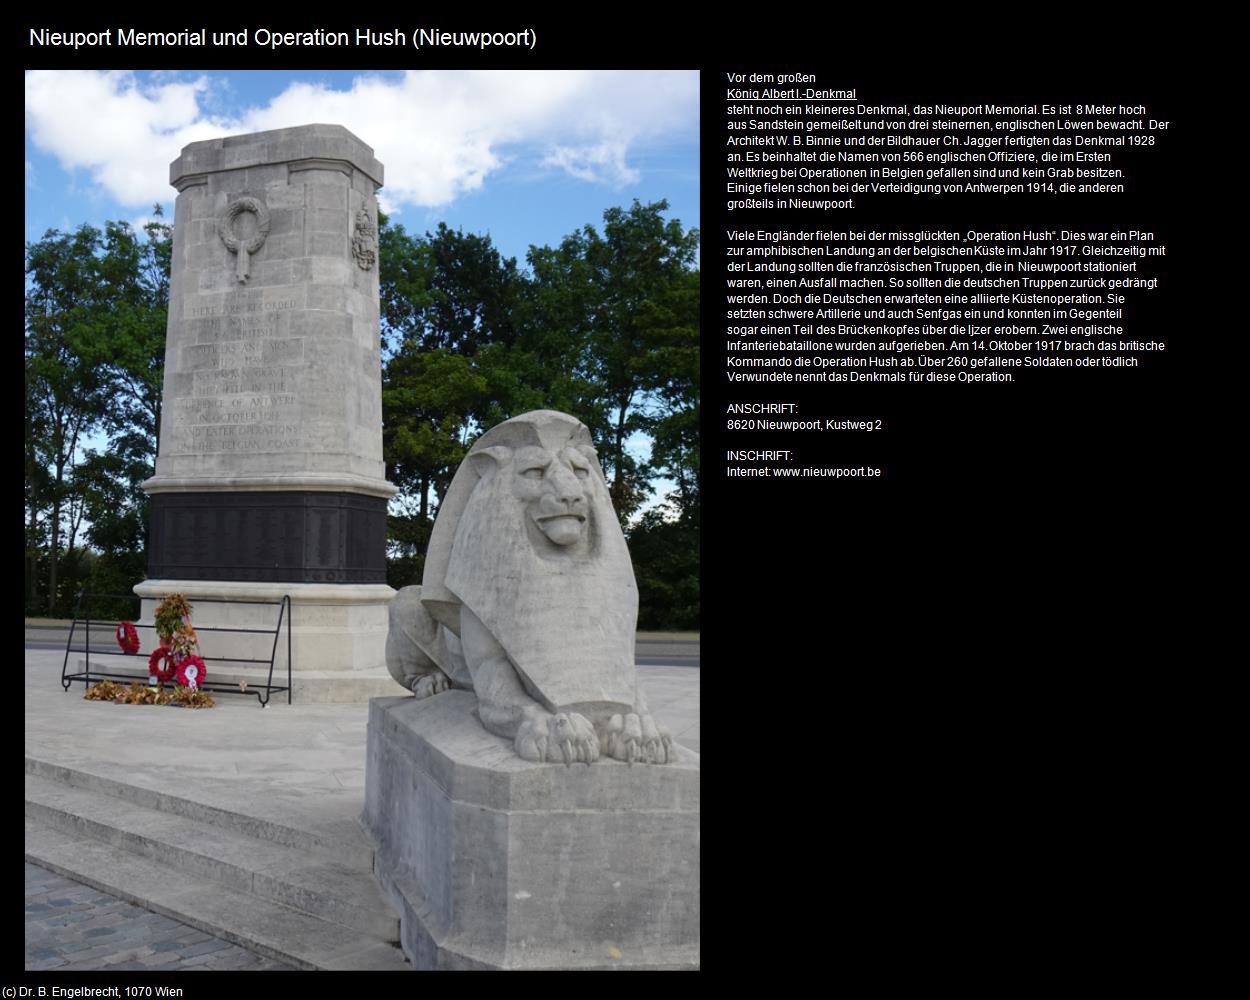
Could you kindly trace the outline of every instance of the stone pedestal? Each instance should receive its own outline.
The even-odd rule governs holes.
[[[249,584],[187,580],[144,581],[133,589],[143,598],[141,623],[152,624],[157,603],[168,592],[189,594],[202,656],[208,657],[209,680],[258,686],[268,677],[268,666],[244,661],[274,657],[273,683],[286,687],[288,655],[287,621],[284,617],[276,645],[271,634],[213,631],[217,628],[272,630],[278,619],[279,607],[264,602],[280,601],[283,595],[290,595],[290,656],[294,704],[361,702],[393,692],[396,685],[384,666],[377,666],[377,634],[386,634],[388,604],[393,591],[384,585]],[[144,631],[146,649],[155,639],[151,630]],[[274,695],[274,705],[285,704],[286,694]]]
[[[541,968],[630,969],[692,969],[699,963],[699,756],[681,748],[676,764],[631,766],[605,758],[591,765],[538,764],[517,758],[509,742],[485,731],[474,716],[475,697],[457,689],[421,701],[410,697],[377,698],[370,703],[365,824],[377,844],[375,871],[401,915],[401,944],[416,968],[536,969]]]
[[[289,593],[296,603],[294,671],[385,674],[386,606],[394,592],[385,583],[385,504],[396,489],[385,480],[382,455],[376,193],[384,173],[369,147],[341,126],[311,125],[191,143],[171,166],[171,183],[177,190],[163,404],[155,476],[143,485],[151,500],[148,580],[135,589],[144,598],[180,591],[192,599],[230,595],[248,601]],[[331,683],[334,700],[363,700],[377,690]],[[195,608],[195,624],[210,624],[204,616],[214,605]],[[253,612],[239,608],[235,620],[249,619]]]

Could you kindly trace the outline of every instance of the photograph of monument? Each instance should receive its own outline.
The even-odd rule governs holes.
[[[60,686],[27,643],[27,886],[51,870],[296,968],[693,968],[698,966],[698,253],[697,72],[540,73],[228,74],[29,71],[27,75],[27,616],[70,628]],[[73,638],[93,601],[124,583],[137,595],[132,630],[147,631],[170,594],[189,600],[212,712],[184,713],[71,699],[95,669],[140,689],[152,668],[106,665],[88,633],[80,662]],[[156,950],[79,948],[28,918],[28,968],[169,968]],[[282,602],[286,644],[274,641],[268,667],[292,678],[259,719],[247,691],[272,685],[254,655],[256,634],[273,635],[271,602]],[[64,727],[86,728],[120,773],[66,748]],[[179,865],[185,876],[154,889],[130,854]],[[178,761],[134,752],[138,732],[182,749]],[[166,213],[148,159],[158,161],[177,199]],[[70,100],[92,107],[73,130],[58,112]],[[104,202],[133,221],[95,221]],[[92,729],[87,712],[104,710],[110,724]]]

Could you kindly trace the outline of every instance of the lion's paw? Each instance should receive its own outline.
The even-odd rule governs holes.
[[[578,713],[531,713],[523,720],[514,739],[514,749],[525,760],[560,762],[570,765],[577,760],[589,764],[598,759],[600,752],[599,739],[590,723]]]
[[[548,730],[546,717],[534,715],[523,719],[514,739],[514,748],[517,754],[525,760],[536,761],[546,761],[548,742]]]
[[[412,689],[415,698],[420,699],[427,698],[450,688],[451,684],[450,678],[440,670],[436,670],[431,673],[423,674],[413,680]]]
[[[637,762],[660,764],[671,762],[674,758],[671,737],[650,715],[630,714],[614,715],[609,722],[601,743],[601,748],[607,755],[630,764]]]
[[[577,761],[589,764],[597,760],[600,755],[599,739],[590,722],[578,713],[556,713],[548,719],[548,760],[557,761],[563,760],[567,766]]]

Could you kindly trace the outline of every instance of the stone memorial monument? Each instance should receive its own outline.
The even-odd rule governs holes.
[[[387,606],[394,593],[385,576],[386,504],[396,489],[383,478],[376,198],[384,173],[370,148],[341,126],[319,124],[190,143],[171,166],[170,181],[177,190],[163,404],[155,475],[143,484],[151,500],[148,579],[136,587],[149,620],[152,603],[167,593],[242,601],[291,597],[295,700],[356,701],[384,691]],[[203,603],[195,606],[196,626],[273,627],[277,608]],[[201,632],[208,656],[257,656],[255,641]],[[235,673],[222,665],[212,671],[217,678]],[[279,669],[285,672],[285,646],[281,642]]]
[[[389,672],[416,697],[376,698],[370,704],[365,823],[377,846],[375,870],[400,912],[402,946],[417,968],[693,968],[699,963],[699,756],[675,745],[649,712],[633,666],[638,597],[629,556],[587,428],[570,415],[539,410],[507,421],[484,434],[470,451],[441,503],[428,550],[422,587],[404,588],[391,606],[387,653]]]

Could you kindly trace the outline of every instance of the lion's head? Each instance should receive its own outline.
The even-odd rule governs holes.
[[[498,425],[479,440],[465,459],[477,479],[456,520],[468,506],[490,507],[500,530],[504,532],[511,521],[507,509],[509,502],[515,503],[531,544],[544,556],[572,555],[594,544],[608,498],[605,483],[586,427],[573,417],[553,411],[536,411]]]
[[[512,494],[525,503],[527,516],[551,542],[559,546],[567,546],[583,539],[590,508],[584,483],[591,476],[589,459],[574,448],[564,448],[557,452],[536,446],[528,446],[512,454]]]

